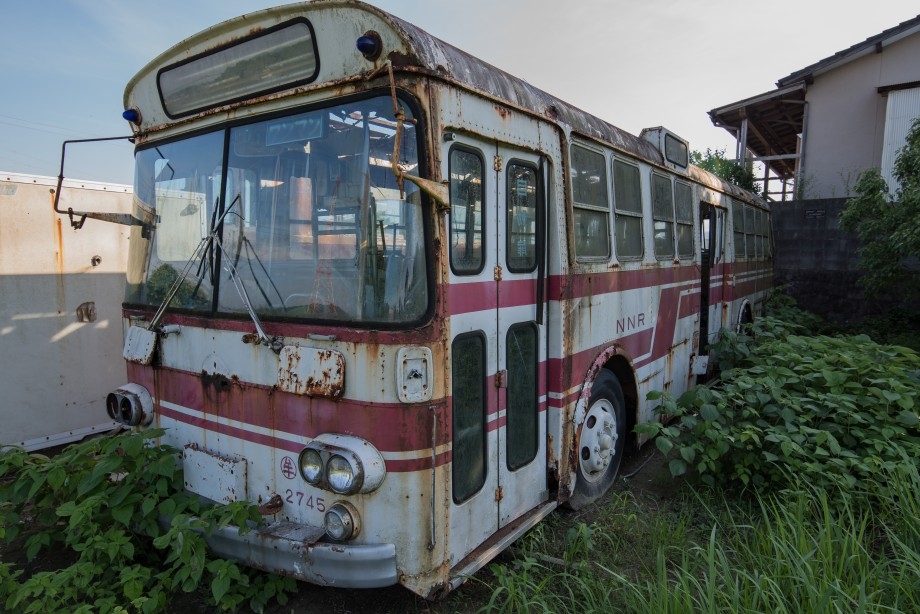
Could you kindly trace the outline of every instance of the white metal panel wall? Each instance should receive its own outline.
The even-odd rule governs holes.
[[[887,103],[885,132],[881,163],[881,173],[888,185],[891,194],[895,195],[899,186],[893,175],[895,160],[900,149],[904,147],[907,135],[914,120],[920,117],[920,87],[889,92]]]
[[[128,246],[128,227],[90,219],[79,232],[71,229],[67,217],[53,213],[51,190],[57,185],[54,178],[0,172],[0,392],[0,444],[13,444],[38,449],[69,442],[114,426],[105,413],[105,394],[126,382],[126,372],[121,353],[123,342],[121,314]],[[129,212],[133,196],[129,186],[67,180],[62,191],[60,207],[80,211]]]

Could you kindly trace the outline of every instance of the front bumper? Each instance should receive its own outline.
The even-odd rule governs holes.
[[[210,548],[221,557],[233,559],[250,566],[315,584],[345,588],[376,588],[394,585],[398,582],[395,544],[352,545],[319,541],[325,533],[324,528],[282,521],[240,535],[238,527],[229,525],[204,536]]]

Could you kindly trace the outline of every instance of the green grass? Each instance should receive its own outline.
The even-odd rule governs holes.
[[[811,612],[920,612],[920,479],[910,463],[879,477],[889,482],[888,498],[875,507],[846,503],[829,505],[837,496],[805,483],[784,491],[734,498],[707,487],[689,486],[664,508],[650,513],[647,505],[629,492],[615,492],[598,504],[597,515],[590,524],[579,522],[566,529],[565,519],[541,525],[516,546],[516,559],[509,564],[492,564],[491,599],[481,608],[482,612],[554,612],[558,611],[664,613],[705,612]]]
[[[557,611],[655,613],[920,613],[920,356],[890,341],[905,338],[905,331],[887,321],[873,326],[875,336],[890,343],[883,346],[865,336],[809,335],[820,322],[781,300],[772,318],[762,318],[751,336],[729,334],[721,349],[723,381],[661,403],[674,422],[641,425],[668,457],[658,463],[658,473],[642,487],[619,488],[586,511],[543,524],[517,544],[515,561],[491,566],[491,598],[481,612],[553,612]],[[668,493],[653,481],[669,470],[680,477]]]

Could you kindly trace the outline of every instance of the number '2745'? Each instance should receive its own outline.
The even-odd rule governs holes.
[[[294,503],[299,506],[302,505],[308,508],[317,510],[317,511],[322,513],[326,511],[326,508],[324,499],[320,497],[315,497],[302,492],[296,492],[289,489],[285,490],[286,495],[285,500],[289,503]]]

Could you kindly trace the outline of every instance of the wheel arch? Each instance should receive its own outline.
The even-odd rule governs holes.
[[[638,420],[639,410],[639,398],[637,382],[634,370],[631,363],[623,354],[616,353],[604,364],[604,368],[612,372],[617,379],[621,387],[626,405],[626,412],[627,456],[637,448],[637,440],[634,430]]]
[[[744,299],[739,309],[737,323],[735,329],[739,333],[743,331],[743,327],[747,324],[753,324],[754,318],[753,308],[750,299]]]
[[[622,459],[634,451],[637,439],[632,431],[636,423],[638,408],[638,388],[631,359],[620,347],[614,344],[602,351],[592,363],[587,372],[575,407],[568,470],[567,481],[560,485],[560,503],[575,509],[601,495],[590,495],[585,499],[585,493],[578,494],[578,475],[580,463],[579,450],[583,430],[586,426],[586,421],[595,383],[604,375],[604,380],[609,376],[616,381],[622,394],[622,398],[624,418]]]
[[[634,451],[637,441],[633,430],[638,421],[639,409],[639,398],[637,381],[631,359],[625,351],[618,345],[614,344],[602,351],[593,362],[585,377],[575,413],[575,439],[571,448],[575,449],[579,430],[584,417],[588,401],[591,395],[593,385],[602,368],[612,372],[620,384],[626,405],[627,453]]]

